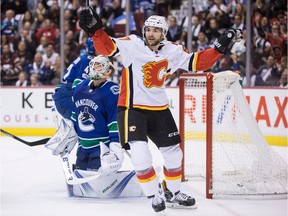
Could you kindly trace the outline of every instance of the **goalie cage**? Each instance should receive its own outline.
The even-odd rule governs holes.
[[[219,72],[221,73],[184,74],[180,76],[180,81],[179,85],[180,93],[180,118],[179,129],[182,140],[181,147],[184,153],[183,162],[183,180],[206,179],[206,198],[262,198],[287,198],[287,162],[277,154],[267,143],[260,130],[243,93],[242,86],[240,85],[241,77],[237,74],[231,71]]]

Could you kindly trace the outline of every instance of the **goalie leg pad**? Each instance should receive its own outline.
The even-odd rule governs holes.
[[[134,171],[120,171],[107,176],[105,175],[101,175],[96,179],[83,184],[73,185],[73,192],[72,196],[81,197],[109,198],[128,197],[137,197],[144,196],[143,192],[138,182]],[[95,175],[96,172],[93,171],[75,170],[75,175],[80,178],[84,176],[84,178]]]

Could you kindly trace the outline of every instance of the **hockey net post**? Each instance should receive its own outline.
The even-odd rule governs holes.
[[[182,180],[197,180],[201,179],[206,181],[206,197],[209,198],[269,198],[287,198],[287,162],[280,156],[269,146],[261,132],[243,93],[240,76],[232,71],[224,71],[226,72],[214,73],[184,74],[180,76],[179,89],[180,99],[179,106],[179,127],[180,135],[182,140],[181,147],[184,153],[182,164],[183,171]]]

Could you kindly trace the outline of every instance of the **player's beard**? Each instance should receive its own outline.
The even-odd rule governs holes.
[[[158,46],[162,40],[161,38],[159,39],[150,40],[146,39],[146,42],[149,47],[151,47]]]

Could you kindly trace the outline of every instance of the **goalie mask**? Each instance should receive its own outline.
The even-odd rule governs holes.
[[[108,57],[107,57],[103,55],[99,55],[95,57],[89,62],[89,68],[90,70],[89,75],[91,79],[96,80],[103,78],[105,78],[105,74],[110,71],[109,70],[111,65]]]
[[[148,27],[155,27],[163,29],[162,30],[162,32],[165,38],[169,27],[165,17],[156,15],[153,15],[149,17],[144,23],[144,25],[142,29],[143,38],[145,38],[145,28]]]

